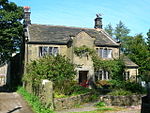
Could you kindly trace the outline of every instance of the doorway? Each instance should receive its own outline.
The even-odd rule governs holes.
[[[88,71],[79,71],[79,84],[85,82],[83,81],[87,81],[87,79]]]

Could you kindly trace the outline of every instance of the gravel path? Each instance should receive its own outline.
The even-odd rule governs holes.
[[[15,92],[13,93],[0,93],[0,113],[34,113],[24,100],[23,100],[21,96]]]

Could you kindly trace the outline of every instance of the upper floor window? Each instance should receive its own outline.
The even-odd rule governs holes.
[[[52,47],[42,46],[44,47],[39,47],[39,56],[52,55],[56,56],[57,55],[59,51],[58,52],[58,47]]]
[[[98,55],[99,56],[102,58],[112,58],[112,49],[102,48],[96,48]]]

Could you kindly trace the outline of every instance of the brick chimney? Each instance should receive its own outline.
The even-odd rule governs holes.
[[[95,27],[97,29],[98,28],[102,29],[102,19],[101,14],[96,14],[95,23],[94,29]]]
[[[31,24],[30,16],[31,12],[30,11],[30,7],[28,6],[24,6],[24,21],[23,22],[26,27],[27,25]]]

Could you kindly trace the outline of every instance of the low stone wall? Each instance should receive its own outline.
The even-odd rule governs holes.
[[[86,94],[83,94],[75,96],[73,96],[66,98],[54,98],[54,104],[55,110],[69,109],[81,104],[90,100],[88,99],[90,98],[92,94],[90,93]]]
[[[137,105],[141,105],[142,101],[142,96],[144,95],[138,95],[124,96],[116,96],[104,95],[106,96],[101,96],[99,97],[99,101],[102,101],[106,103],[106,105],[113,106],[130,106]]]

